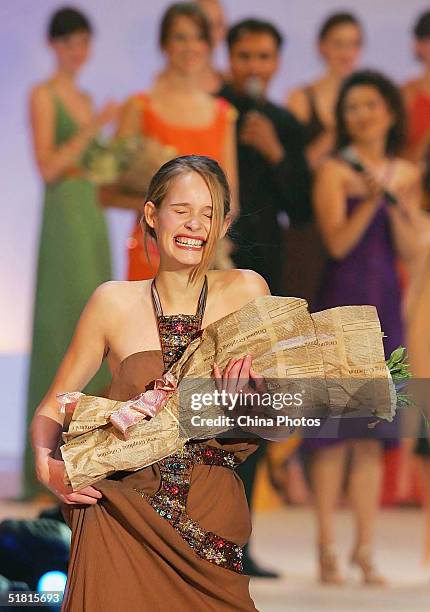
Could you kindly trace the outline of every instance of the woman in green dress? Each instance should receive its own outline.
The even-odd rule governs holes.
[[[98,285],[111,278],[110,257],[107,226],[104,213],[97,199],[96,187],[86,178],[81,164],[86,151],[102,126],[114,118],[115,105],[109,102],[98,115],[94,113],[90,97],[79,90],[76,81],[77,74],[87,60],[90,52],[92,31],[90,23],[83,14],[72,9],[61,9],[52,16],[48,31],[49,45],[56,59],[56,70],[48,80],[34,87],[30,96],[30,115],[35,159],[45,185],[45,196],[39,246],[33,328],[33,335],[27,406],[27,425],[31,422],[35,409],[42,399],[65,353],[83,306]],[[32,498],[43,489],[34,476],[34,460],[29,441],[26,437],[24,465],[23,499]],[[99,372],[86,388],[88,393],[101,393],[109,381],[108,369]]]

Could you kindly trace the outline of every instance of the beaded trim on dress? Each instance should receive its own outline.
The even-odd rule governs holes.
[[[164,315],[154,279],[151,285],[151,293],[156,317],[164,364],[166,370],[181,356],[187,346],[200,330],[206,304],[208,286],[206,275],[205,280],[200,295],[195,315],[178,314],[174,315]]]
[[[133,488],[142,498],[146,499],[158,514],[170,523],[179,534],[200,557],[219,566],[239,573],[243,572],[242,561],[243,551],[239,545],[210,531],[204,529],[186,513],[186,505],[191,481],[192,471],[195,464],[215,465],[234,470],[240,462],[232,452],[217,448],[194,443],[185,445],[180,451],[158,462],[161,480],[159,490],[151,496],[139,488]]]
[[[195,464],[215,465],[234,470],[240,462],[232,452],[198,443],[189,442],[178,452],[158,462],[160,473],[160,485],[157,491],[151,495],[134,486],[135,491],[152,506],[159,516],[167,520],[188,545],[202,558],[222,567],[242,574],[242,548],[237,544],[203,528],[186,513],[186,504],[191,482],[192,471]],[[151,292],[156,315],[164,364],[167,370],[174,361],[180,357],[187,346],[200,330],[205,308],[207,295],[207,277],[205,277],[197,308],[196,315],[164,315],[154,279],[151,285]]]

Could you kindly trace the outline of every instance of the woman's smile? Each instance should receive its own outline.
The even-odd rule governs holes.
[[[204,247],[206,241],[203,237],[199,236],[190,236],[183,234],[179,234],[174,237],[174,242],[177,247],[178,248],[186,250],[201,251]]]

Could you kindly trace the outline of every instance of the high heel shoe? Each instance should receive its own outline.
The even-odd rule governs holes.
[[[337,585],[339,586],[344,584],[345,580],[339,571],[337,556],[335,550],[332,546],[321,546],[319,549],[320,577],[320,581],[325,584]]]
[[[387,585],[387,581],[377,570],[372,559],[370,548],[366,546],[361,546],[354,551],[350,558],[351,565],[356,566],[362,571],[363,584],[382,587]]]

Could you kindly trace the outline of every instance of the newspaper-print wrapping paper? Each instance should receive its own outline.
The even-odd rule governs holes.
[[[212,393],[215,389],[213,366],[215,361],[222,369],[231,358],[252,354],[254,369],[267,379],[270,390],[283,393],[294,391],[297,384],[306,391],[302,413],[339,415],[357,410],[365,403],[373,407],[374,417],[391,420],[395,411],[396,393],[385,361],[380,324],[375,307],[369,306],[350,306],[334,308],[310,315],[306,301],[298,298],[266,296],[254,299],[239,310],[206,327],[199,338],[194,339],[168,373],[177,381],[177,389],[170,396],[164,408],[154,418],[141,420],[132,427],[127,438],[110,421],[112,413],[121,409],[125,403],[103,398],[83,395],[78,401],[67,430],[63,432],[64,443],[60,448],[72,490],[78,490],[120,470],[134,471],[154,463],[178,450],[189,439],[208,439],[228,430],[225,425],[200,427],[197,433],[188,429],[191,414],[190,399],[192,394]],[[202,408],[198,413],[206,418],[226,413],[221,406],[211,405]]]

